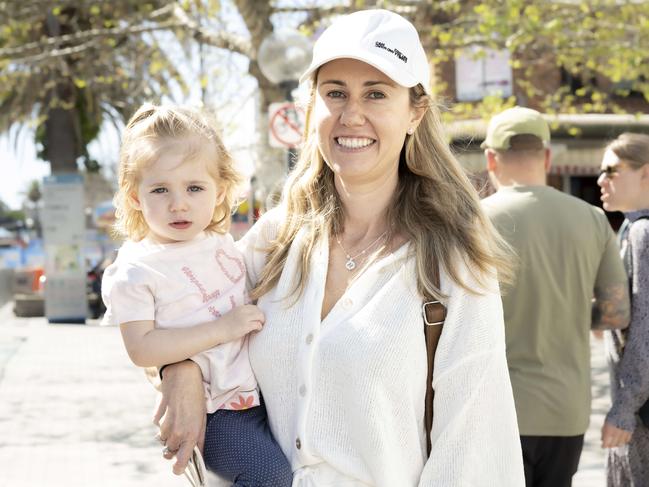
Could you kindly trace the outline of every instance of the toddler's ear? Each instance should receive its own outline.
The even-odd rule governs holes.
[[[226,190],[225,188],[221,186],[222,187],[217,187],[216,198],[216,202],[215,207],[217,207],[222,204],[225,198],[226,194]]]
[[[134,209],[142,211],[141,210],[141,206],[138,196],[137,198],[137,194],[132,193],[130,194],[129,195],[129,199],[131,204]]]

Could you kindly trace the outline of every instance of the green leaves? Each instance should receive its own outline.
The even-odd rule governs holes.
[[[111,2],[71,1],[48,2],[51,6],[49,12],[37,3],[20,0],[5,1],[12,15],[0,25],[0,132],[8,129],[14,124],[23,124],[37,127],[36,138],[42,149],[38,152],[43,156],[49,153],[48,146],[59,141],[46,139],[45,124],[53,110],[66,110],[76,121],[78,154],[86,156],[87,167],[96,167],[87,156],[86,146],[96,137],[105,118],[126,117],[146,99],[154,101],[166,91],[168,80],[174,77],[176,85],[183,86],[183,81],[164,51],[148,33],[159,25],[161,30],[172,18],[173,0],[154,0],[145,2],[133,0],[116,0]],[[69,168],[76,171],[76,165],[72,157]],[[151,90],[155,85],[157,93]]]
[[[520,99],[542,104],[541,108],[558,112],[608,112],[621,110],[620,103],[623,92],[616,88],[616,83],[625,82],[626,93],[641,93],[649,100],[649,90],[645,80],[649,80],[649,2],[621,2],[614,0],[586,0],[572,2],[515,0],[487,0],[481,1],[433,2],[426,11],[428,16],[415,15],[421,31],[430,31],[429,53],[434,65],[444,70],[449,59],[470,45],[509,50],[511,67],[515,70],[516,92]],[[486,98],[480,102],[461,106],[455,110],[459,115],[476,114],[497,107],[493,100]],[[575,80],[576,89],[562,89],[557,74],[560,67]]]

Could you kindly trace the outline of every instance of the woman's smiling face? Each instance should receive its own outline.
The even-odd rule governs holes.
[[[397,176],[399,157],[408,129],[414,129],[424,113],[411,107],[409,89],[397,84],[379,70],[363,62],[351,59],[338,59],[325,64],[320,69],[317,76],[315,104],[313,113],[319,149],[325,161],[337,176],[348,182],[368,182]]]

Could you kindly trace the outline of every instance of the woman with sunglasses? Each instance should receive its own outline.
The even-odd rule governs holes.
[[[649,421],[643,422],[637,412],[649,401],[649,134],[624,133],[606,147],[598,180],[604,209],[608,211],[623,211],[626,218],[619,232],[621,252],[629,278],[632,303],[630,326],[625,331],[613,330],[605,332],[606,344],[611,376],[612,405],[602,429],[602,447],[608,448],[607,469],[608,487],[649,486]]]

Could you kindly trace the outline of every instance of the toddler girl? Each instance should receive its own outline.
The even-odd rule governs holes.
[[[206,467],[239,486],[290,486],[292,478],[291,468],[271,434],[248,357],[248,333],[261,329],[264,319],[262,312],[247,300],[244,262],[227,231],[240,177],[211,120],[202,113],[184,107],[162,107],[146,104],[137,111],[126,127],[120,156],[119,189],[115,198],[118,231],[128,238],[120,250],[117,259],[103,274],[102,295],[107,307],[106,320],[119,324],[125,346],[132,361],[140,367],[160,366],[190,358],[199,365],[202,372],[208,414],[204,453]]]

